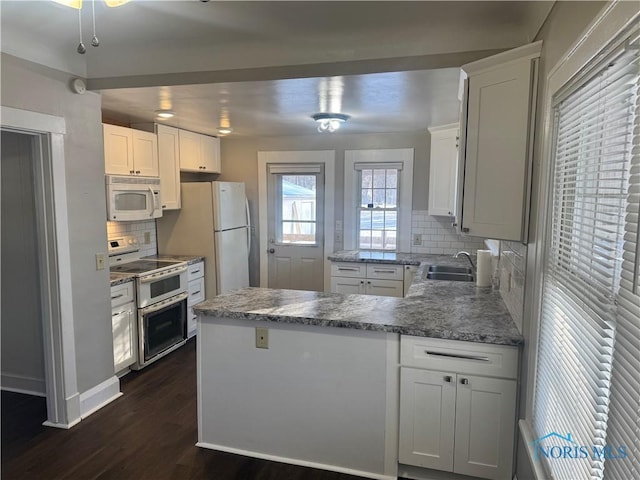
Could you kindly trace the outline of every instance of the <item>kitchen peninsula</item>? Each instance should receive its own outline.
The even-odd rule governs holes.
[[[247,288],[208,300],[193,308],[198,315],[198,396],[199,446],[223,451],[354,474],[372,478],[396,479],[399,472],[399,445],[403,443],[401,378],[405,373],[419,368],[458,369],[462,374],[473,373],[504,378],[515,398],[518,347],[523,340],[498,293],[490,288],[477,288],[473,283],[425,280],[425,273],[430,263],[456,262],[449,257],[430,256],[423,258],[407,296],[403,298],[255,288]],[[486,454],[503,457],[505,449],[512,450],[516,403],[508,409],[514,414],[500,429],[496,450]],[[512,466],[510,461],[481,474],[487,478],[506,478]],[[405,463],[442,470],[448,467],[408,458]],[[436,456],[455,455],[444,442]],[[490,401],[497,406],[505,395],[491,395]],[[483,430],[483,445],[490,443],[491,434]],[[458,352],[444,364],[444,352]],[[468,368],[469,358],[481,359]],[[444,376],[450,383],[455,373]],[[456,450],[459,461],[463,455]],[[455,380],[449,387],[456,388]]]

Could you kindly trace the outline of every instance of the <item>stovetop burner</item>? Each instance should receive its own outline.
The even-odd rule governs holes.
[[[121,264],[110,266],[110,273],[143,274],[155,270],[179,264],[184,262],[173,261],[147,260],[137,260]]]

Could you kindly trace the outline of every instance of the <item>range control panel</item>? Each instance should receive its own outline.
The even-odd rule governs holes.
[[[139,251],[139,246],[138,241],[136,237],[132,235],[126,235],[120,237],[108,239],[108,253],[109,257],[122,254],[135,252]]]

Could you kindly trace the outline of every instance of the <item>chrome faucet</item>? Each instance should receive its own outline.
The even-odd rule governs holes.
[[[466,256],[470,263],[473,271],[475,272],[476,268],[474,264],[470,254],[468,252],[464,251],[458,251],[453,257],[457,259],[460,255],[462,255]]]

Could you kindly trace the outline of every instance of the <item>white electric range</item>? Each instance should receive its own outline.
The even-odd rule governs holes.
[[[132,368],[138,370],[150,364],[183,345],[187,338],[186,322],[187,318],[187,262],[139,258],[139,246],[135,236],[121,236],[108,239],[108,246],[110,273],[131,275],[135,277],[137,312],[137,360]]]

